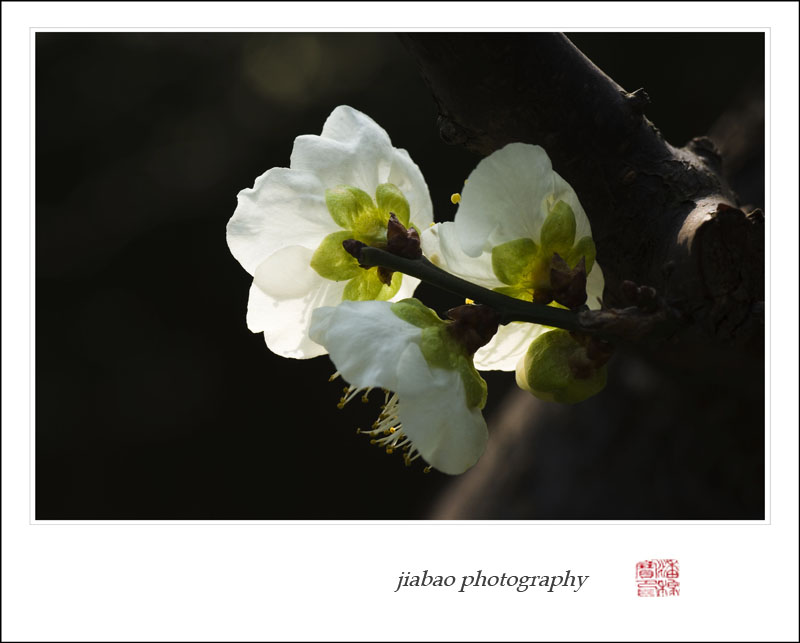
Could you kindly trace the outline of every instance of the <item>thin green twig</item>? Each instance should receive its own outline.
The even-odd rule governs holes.
[[[366,267],[382,266],[417,278],[436,287],[491,307],[499,313],[501,325],[516,321],[533,323],[575,331],[582,330],[577,314],[572,311],[517,299],[485,288],[455,276],[436,266],[424,257],[413,259],[404,258],[378,248],[364,247],[360,249],[359,263]]]

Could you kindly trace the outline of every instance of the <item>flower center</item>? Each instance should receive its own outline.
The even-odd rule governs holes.
[[[492,266],[497,279],[506,285],[494,289],[497,291],[516,298],[544,303],[552,301],[551,271],[557,255],[566,262],[569,269],[574,269],[583,257],[585,258],[587,275],[592,269],[596,253],[593,239],[588,236],[575,241],[576,221],[571,207],[563,201],[557,201],[551,207],[549,213],[542,226],[539,245],[531,238],[521,238],[495,246],[492,250]]]
[[[387,231],[390,215],[394,214],[405,227],[410,227],[410,206],[402,191],[391,183],[378,185],[374,199],[361,189],[351,186],[339,186],[333,189],[326,190],[325,197],[327,208],[333,220],[342,230],[327,235],[313,254],[310,265],[320,276],[333,281],[347,281],[342,300],[390,300],[398,291],[402,282],[402,274],[394,273],[390,279],[383,277],[377,268],[364,269],[359,266],[357,260],[343,248],[342,241],[354,239],[369,246],[385,247],[387,243]]]

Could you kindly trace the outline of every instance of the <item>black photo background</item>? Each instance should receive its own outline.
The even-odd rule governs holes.
[[[368,444],[354,429],[371,423],[378,404],[336,406],[342,382],[327,383],[333,368],[326,356],[305,362],[278,358],[244,324],[250,278],[228,252],[224,228],[236,205],[236,194],[272,166],[287,166],[294,136],[318,133],[333,107],[347,103],[370,115],[387,130],[395,146],[407,149],[427,179],[437,220],[451,219],[457,209],[449,202],[479,158],[437,138],[435,106],[411,58],[392,34],[37,33],[36,37],[35,133],[36,137],[36,399],[36,518],[44,519],[424,519],[449,477],[412,467]],[[644,85],[653,101],[647,115],[674,145],[708,132],[722,113],[764,88],[762,34],[578,34],[569,35],[590,58],[629,91]],[[513,374],[488,373],[490,419],[513,384]],[[757,180],[744,182],[747,202],[763,206],[762,163],[735,168]],[[417,295],[440,311],[461,302],[423,286]],[[610,501],[607,518],[627,509]],[[669,471],[661,484],[669,489]]]

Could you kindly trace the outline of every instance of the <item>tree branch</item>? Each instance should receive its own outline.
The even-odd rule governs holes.
[[[488,289],[448,273],[421,256],[415,259],[405,258],[379,248],[364,246],[358,249],[357,257],[360,265],[367,267],[380,266],[409,275],[449,292],[491,307],[500,314],[500,325],[516,321],[540,324],[588,334],[619,342],[637,342],[656,338],[662,339],[673,333],[678,326],[678,320],[666,305],[656,299],[647,300],[647,306],[632,306],[625,309],[572,311],[517,299]]]
[[[415,57],[439,107],[439,130],[444,140],[486,155],[513,141],[541,144],[547,151],[555,168],[575,189],[591,221],[598,259],[606,278],[605,303],[611,306],[624,305],[623,283],[626,279],[654,287],[692,330],[682,336],[686,343],[703,344],[711,340],[722,345],[750,345],[758,355],[763,331],[763,217],[758,213],[747,215],[737,208],[735,196],[720,175],[720,157],[710,140],[702,136],[680,150],[670,145],[643,113],[648,101],[643,89],[629,94],[602,72],[561,34],[418,34],[402,34],[400,38]]]
[[[460,278],[443,270],[422,256],[415,259],[404,258],[378,248],[366,246],[360,249],[359,262],[364,267],[380,266],[412,276],[446,291],[491,307],[500,315],[500,324],[505,324],[515,321],[519,321],[547,325],[574,331],[580,330],[578,316],[572,311],[517,299],[491,290]]]

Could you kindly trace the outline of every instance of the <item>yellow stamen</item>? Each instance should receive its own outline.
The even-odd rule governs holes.
[[[469,305],[473,305],[475,303],[474,300],[470,299],[471,298],[466,298],[465,300],[465,304]]]

